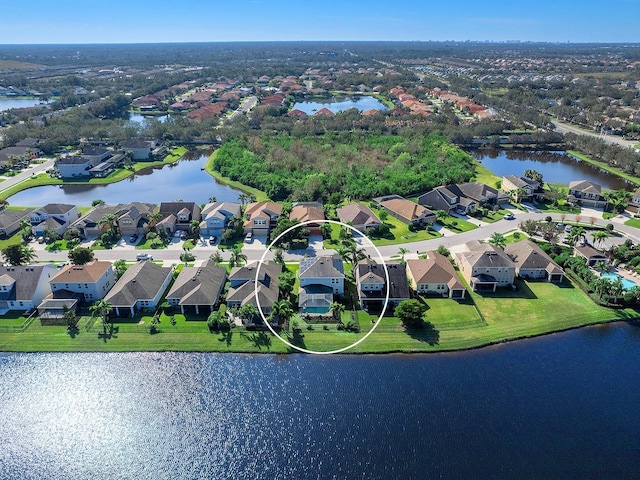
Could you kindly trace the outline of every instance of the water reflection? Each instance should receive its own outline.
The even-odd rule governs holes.
[[[207,160],[206,154],[191,160],[186,156],[175,164],[141,170],[134,176],[117,183],[106,185],[86,185],[42,186],[22,191],[10,197],[9,201],[12,205],[39,206],[49,203],[66,203],[78,205],[90,205],[93,200],[100,199],[112,204],[136,201],[157,203],[172,201],[179,199],[200,203],[207,203],[214,195],[218,201],[237,201],[241,192],[220,183],[203,170]]]
[[[482,149],[470,151],[472,155],[491,171],[498,176],[512,175],[523,176],[526,169],[533,169],[542,173],[544,180],[551,183],[566,184],[576,180],[588,180],[600,184],[603,188],[632,190],[634,186],[623,179],[584,162],[563,151],[528,151],[508,149]]]
[[[339,98],[333,97],[327,100],[307,101],[297,102],[292,109],[297,109],[302,111],[309,115],[313,115],[317,111],[325,107],[332,112],[336,113],[347,110],[351,108],[355,108],[361,111],[374,110],[386,111],[388,108],[374,97],[370,96],[355,96],[347,98]]]

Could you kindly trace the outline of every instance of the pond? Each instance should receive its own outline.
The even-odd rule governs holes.
[[[534,169],[541,173],[545,182],[568,185],[571,181],[580,180],[588,180],[598,184],[607,189],[622,189],[631,190],[635,187],[621,178],[601,170],[562,151],[533,151],[511,150],[480,149],[471,151],[471,154],[493,173],[498,176],[514,175],[523,176],[526,169]]]
[[[297,109],[302,111],[309,115],[313,115],[319,109],[326,108],[334,113],[347,110],[351,108],[355,108],[361,111],[365,111],[373,109],[383,111],[390,110],[385,105],[375,98],[371,96],[366,96],[362,95],[343,98],[332,97],[331,99],[320,99],[313,101],[307,101],[297,102],[292,109]]]
[[[207,203],[210,197],[215,196],[218,201],[237,201],[241,192],[220,183],[203,170],[208,157],[204,155],[192,160],[182,159],[178,163],[157,168],[150,168],[136,174],[133,178],[107,185],[83,185],[41,186],[22,191],[10,197],[9,201],[12,205],[31,206],[40,206],[50,203],[66,203],[78,205],[91,205],[92,200],[100,199],[109,204],[125,203],[135,201],[156,203],[172,201],[180,198],[185,201],[193,201],[199,204]]]
[[[8,99],[2,98],[0,101],[0,112],[15,108],[22,108],[33,107],[39,105],[44,105],[51,102],[50,101],[44,102],[38,98],[19,98],[15,99],[7,98]]]
[[[501,479],[605,479],[638,478],[640,451],[640,388],[636,388],[640,363],[640,327],[624,323],[588,328],[468,352],[418,355],[262,355],[175,353],[0,353],[0,436],[2,443],[0,470],[3,480],[70,479],[78,480],[121,479],[419,479],[423,478],[454,479],[496,478]],[[209,341],[220,342],[214,334]]]
[[[130,112],[129,117],[129,122],[136,124],[143,127],[146,126],[147,120],[152,121],[150,120],[155,119],[160,122],[164,123],[167,119],[169,115],[154,116],[152,115],[144,115],[137,113]]]

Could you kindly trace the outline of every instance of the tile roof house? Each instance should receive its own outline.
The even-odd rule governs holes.
[[[277,220],[282,213],[282,205],[274,202],[257,202],[247,204],[245,211],[244,233],[252,232],[255,235],[268,235],[271,229],[275,227],[277,223]]]
[[[54,203],[48,204],[31,212],[29,217],[30,221],[33,226],[33,233],[37,236],[44,235],[46,229],[52,229],[61,236],[71,223],[78,219],[79,213],[75,205]]]
[[[82,235],[89,236],[96,236],[102,234],[105,227],[100,225],[101,219],[106,215],[115,215],[116,219],[116,226],[122,235],[131,235],[135,233],[140,235],[145,233],[146,226],[149,222],[149,216],[156,208],[156,204],[137,202],[132,202],[127,204],[107,205],[98,205],[90,210],[84,215],[72,223],[69,227],[78,229]]]
[[[321,235],[320,227],[325,219],[324,210],[322,204],[317,202],[297,202],[293,204],[289,217],[292,220],[297,220],[301,222],[314,222],[316,223],[311,223],[306,226],[309,230],[311,235]]]
[[[407,275],[412,288],[417,292],[423,294],[437,294],[451,298],[461,299],[465,297],[465,288],[448,258],[434,251],[427,252],[428,259],[407,260]]]
[[[27,311],[35,309],[50,292],[49,281],[58,271],[53,264],[44,264],[42,265],[18,266],[12,266],[0,267],[0,315],[4,315],[8,311],[12,310],[21,311]]]
[[[367,205],[354,203],[336,209],[339,220],[352,226],[359,231],[365,233],[368,228],[374,228],[380,225],[382,223],[379,219]]]
[[[13,209],[10,210],[6,208],[0,211],[0,236],[10,237],[20,229],[20,222],[24,220],[30,221],[30,215],[35,210],[30,208],[17,210]]]
[[[522,241],[510,244],[505,247],[505,252],[512,260],[516,266],[516,275],[525,279],[543,279],[549,282],[561,283],[564,277],[564,270],[558,265],[536,244],[528,239]]]
[[[158,305],[172,278],[172,269],[168,267],[161,267],[148,260],[135,263],[128,268],[103,299],[111,304],[117,316],[134,315],[142,309],[153,309]]]
[[[49,281],[50,286],[55,298],[61,298],[55,294],[62,291],[62,298],[73,298],[73,295],[66,294],[82,294],[85,301],[92,302],[103,299],[115,283],[115,273],[110,262],[104,261],[94,261],[83,265],[67,265]]]
[[[473,291],[491,292],[495,292],[496,288],[513,285],[515,274],[516,265],[506,253],[497,247],[474,240],[465,244],[465,250],[455,255],[455,261],[459,268],[462,275],[470,286]]]
[[[509,199],[506,194],[485,184],[478,182],[469,182],[465,183],[457,184],[457,186],[464,196],[477,202],[481,205],[499,205],[504,203],[508,203]]]
[[[185,309],[192,310],[197,314],[208,311],[212,312],[220,300],[220,296],[223,290],[227,277],[227,272],[225,268],[216,266],[209,260],[199,267],[184,267],[173,284],[165,299],[173,306],[180,306],[181,312],[185,314]]]
[[[540,187],[540,183],[531,179],[514,175],[507,175],[502,177],[501,188],[502,190],[513,198],[517,197],[518,201],[527,200],[531,200],[536,194]],[[521,189],[525,193],[518,195],[517,191]]]
[[[437,187],[423,194],[418,197],[418,203],[427,207],[433,210],[442,210],[448,213],[455,212],[461,214],[469,214],[475,212],[479,203],[472,199],[466,197],[456,184]]]
[[[324,314],[328,312],[335,295],[344,295],[344,269],[342,260],[337,256],[321,256],[317,257],[308,257],[301,260],[298,274],[300,286],[299,291],[299,308],[302,313],[309,313]]]
[[[601,192],[601,186],[595,183],[585,180],[578,181],[573,181],[569,183],[569,192],[567,196],[567,202],[573,205],[576,205],[588,207],[602,208],[606,205],[606,201]]]
[[[436,220],[435,213],[423,206],[397,195],[388,195],[390,196],[379,197],[374,200],[394,217],[407,224],[420,225],[433,224]]]
[[[226,302],[228,308],[239,308],[245,305],[252,305],[257,307],[255,283],[256,275],[259,263],[255,262],[243,267],[237,267],[233,268],[229,276],[231,284],[227,296]],[[271,261],[266,261],[260,267],[257,292],[259,297],[260,306],[265,316],[271,312],[273,305],[278,299],[278,294],[279,276],[282,271],[282,266]],[[262,320],[259,315],[251,319],[245,321],[251,325],[261,324]]]
[[[387,284],[384,266],[376,263],[371,260],[365,260],[357,265],[355,275],[360,307],[365,310],[379,311],[383,308],[386,296],[387,288]],[[406,267],[404,264],[393,262],[385,262],[389,277],[389,298],[388,307],[393,308],[401,301],[411,299],[411,294],[407,278]]]
[[[194,202],[185,202],[180,201],[176,202],[164,202],[160,204],[159,213],[164,217],[161,221],[157,223],[156,228],[164,230],[168,234],[173,234],[176,230],[191,231],[190,221],[194,220],[201,221],[201,215],[200,207]]]
[[[201,216],[202,220],[200,226],[201,234],[207,236],[220,236],[232,217],[242,219],[242,211],[241,204],[230,202],[216,202],[205,205],[201,212]]]

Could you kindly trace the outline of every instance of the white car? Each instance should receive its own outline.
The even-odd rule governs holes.
[[[140,261],[141,260],[153,260],[153,259],[152,255],[145,253],[141,253],[136,255],[136,260]]]

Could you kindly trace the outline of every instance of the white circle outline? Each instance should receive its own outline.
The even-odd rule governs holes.
[[[254,282],[254,293],[258,311],[265,324],[276,337],[289,347],[304,353],[322,355],[334,354],[343,352],[361,343],[370,335],[371,335],[380,323],[388,305],[390,293],[390,280],[387,266],[380,251],[373,243],[369,237],[352,226],[338,221],[322,219],[322,220],[304,221],[292,226],[283,232],[271,242],[263,254],[258,264],[256,271],[256,276]],[[282,236],[295,229],[303,226],[317,223],[333,223],[349,229],[363,236],[369,242],[376,252],[384,268],[386,283],[386,294],[383,308],[377,320],[371,329],[361,338],[355,342],[345,347],[336,350],[328,351],[317,351],[311,350],[294,345],[279,335],[266,319],[260,304],[258,292],[258,282],[260,269],[265,260],[266,255],[275,244],[279,241]]]

